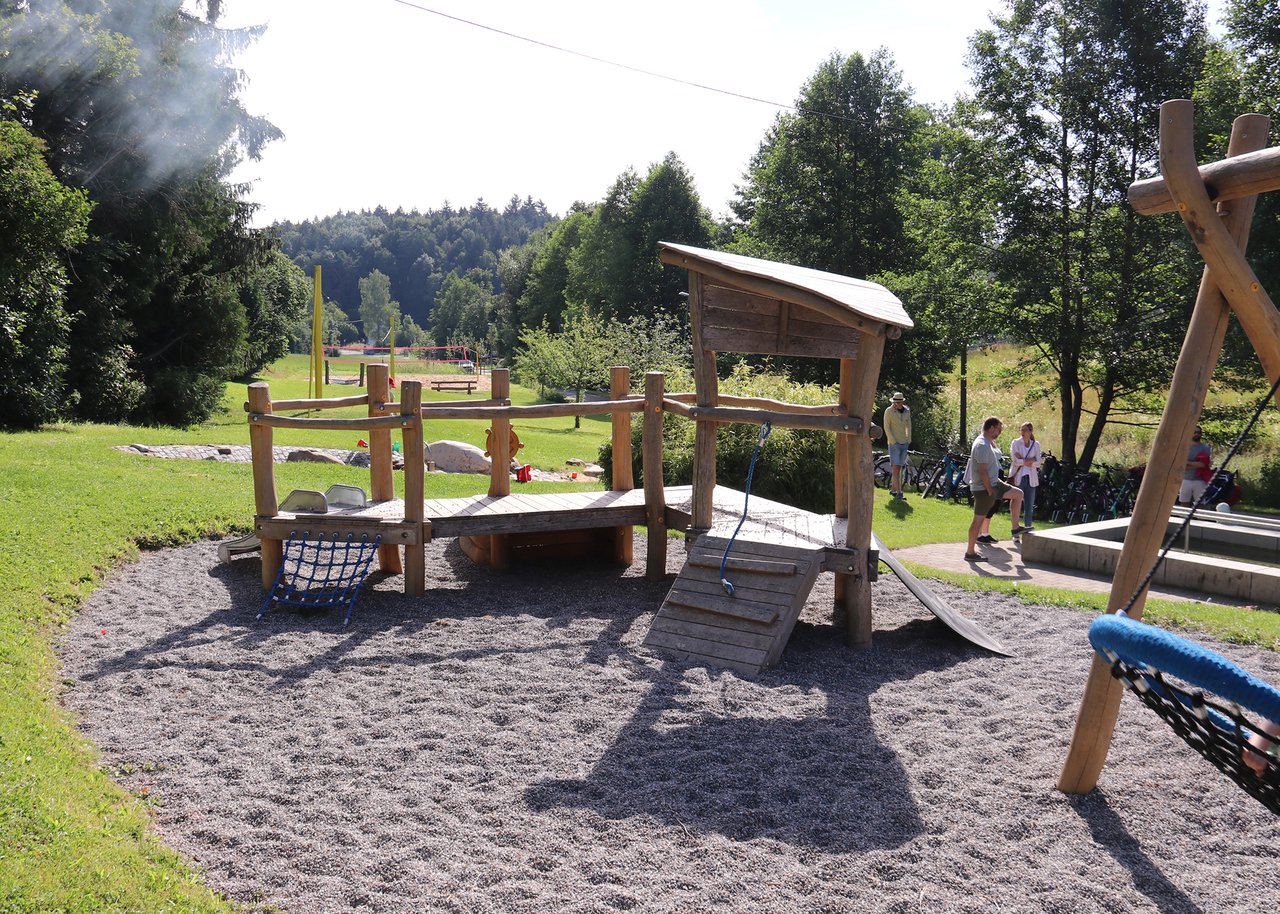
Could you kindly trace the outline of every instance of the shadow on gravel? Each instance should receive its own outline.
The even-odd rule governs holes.
[[[1162,912],[1199,912],[1204,910],[1167,878],[1144,851],[1140,842],[1131,835],[1123,821],[1110,806],[1104,795],[1097,790],[1087,795],[1068,795],[1069,804],[1087,825],[1097,846],[1103,848],[1122,866],[1129,870],[1133,877],[1133,885]]]
[[[555,645],[543,641],[523,649],[505,645],[434,651],[432,633],[442,626],[481,618],[531,617],[545,622],[549,630],[563,627],[573,619],[591,615],[607,621],[601,636],[587,646],[586,662],[602,666],[614,655],[643,666],[622,643],[638,616],[657,610],[671,583],[668,579],[651,580],[627,574],[627,568],[606,563],[543,562],[503,572],[472,564],[454,540],[433,557],[442,564],[443,581],[432,582],[432,557],[428,561],[427,593],[418,599],[404,596],[402,576],[373,571],[362,587],[349,626],[342,627],[343,609],[304,610],[271,606],[261,620],[255,619],[265,598],[256,556],[209,567],[208,575],[227,591],[216,609],[145,644],[106,659],[80,677],[89,682],[132,670],[165,667],[251,671],[275,679],[277,687],[287,687],[313,674],[342,667],[400,667],[472,660],[489,656],[544,652]],[[260,661],[257,649],[277,637],[299,638],[292,653],[298,662],[288,666]],[[391,630],[401,637],[420,636],[421,650],[370,653],[366,644]],[[239,661],[213,661],[194,649],[221,642],[235,648]]]
[[[686,670],[669,662],[651,671],[652,690],[590,773],[581,779],[548,780],[525,790],[526,803],[537,812],[559,807],[583,807],[607,818],[650,817],[703,834],[717,833],[733,840],[772,839],[797,847],[837,853],[898,848],[922,833],[923,824],[897,752],[879,741],[868,702],[879,687],[983,654],[955,644],[941,626],[914,620],[894,630],[877,630],[872,649],[851,653],[842,643],[838,627],[799,624],[780,667],[745,685],[730,675],[711,670],[734,695],[718,713],[684,708],[691,690],[682,685]],[[824,713],[797,718],[785,709],[797,689],[817,697]],[[790,696],[774,706],[769,693],[775,689]]]

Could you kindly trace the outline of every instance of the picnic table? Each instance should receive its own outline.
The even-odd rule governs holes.
[[[478,383],[474,378],[459,378],[457,379],[437,379],[429,381],[431,389],[435,391],[456,390],[465,390],[469,395],[474,391]]]

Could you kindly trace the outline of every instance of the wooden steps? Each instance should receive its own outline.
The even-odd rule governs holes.
[[[780,657],[820,569],[825,549],[736,540],[726,566],[726,575],[735,591],[729,596],[720,580],[720,564],[728,538],[707,535],[699,538],[660,609],[643,644],[664,657],[733,670],[750,677],[774,665]]]

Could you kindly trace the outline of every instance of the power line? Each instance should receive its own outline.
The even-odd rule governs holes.
[[[637,67],[518,34],[492,26],[450,14],[406,0],[392,0],[394,2],[412,9],[544,48],[643,75],[727,96],[771,106],[790,111],[800,111],[795,106],[708,85]],[[832,115],[811,111],[805,112],[841,120],[850,120],[837,115]]]

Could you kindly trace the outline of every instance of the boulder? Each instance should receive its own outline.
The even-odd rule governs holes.
[[[287,454],[286,462],[313,462],[320,463],[341,464],[345,462],[334,455],[320,451],[302,448],[292,450]]]
[[[427,445],[427,458],[439,471],[457,473],[490,473],[490,459],[484,455],[484,451],[477,446],[458,441],[442,440]]]

